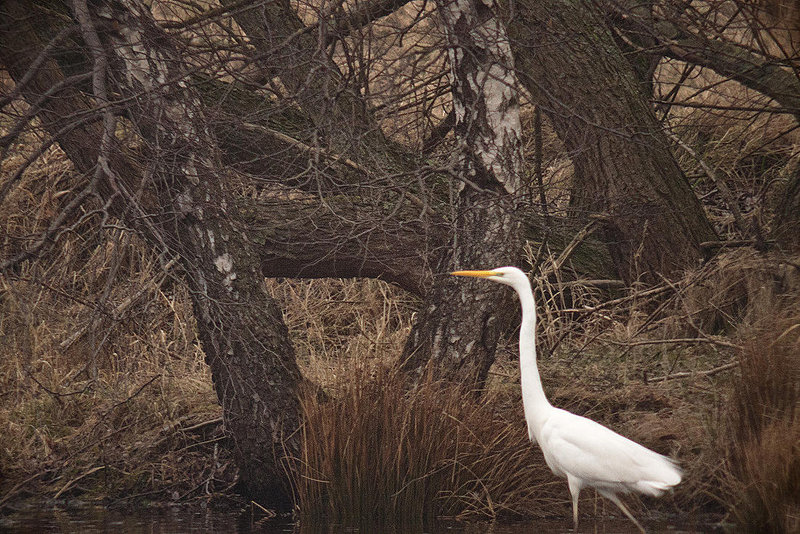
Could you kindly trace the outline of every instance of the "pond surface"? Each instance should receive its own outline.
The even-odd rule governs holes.
[[[67,510],[39,507],[0,517],[0,533],[84,533],[157,534],[204,533],[321,534],[351,534],[357,532],[391,532],[387,529],[358,531],[354,529],[331,527],[322,528],[312,525],[298,525],[285,520],[260,518],[236,512],[222,512],[213,510],[181,507],[157,509],[110,510],[102,507],[87,507]],[[423,531],[427,534],[548,534],[572,534],[571,523],[566,517],[563,521],[555,520],[512,523],[445,523]],[[639,534],[633,523],[621,519],[593,520],[586,519],[579,529],[581,533],[608,534]],[[663,521],[642,521],[650,534],[680,534],[713,532],[718,528],[711,523],[701,524],[676,524]]]

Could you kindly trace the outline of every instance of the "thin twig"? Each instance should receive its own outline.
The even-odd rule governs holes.
[[[731,362],[705,371],[693,372],[680,372],[651,379],[650,380],[654,382],[671,380],[675,379],[695,377],[698,376],[705,377],[714,375],[734,368],[738,366],[738,362]]]
[[[228,14],[242,7],[252,4],[252,0],[240,0],[231,4],[221,6],[210,9],[196,15],[185,20],[177,21],[159,21],[162,28],[167,29],[171,29],[182,30],[194,25],[218,16]]]
[[[283,133],[268,127],[252,123],[244,122],[240,125],[245,129],[261,133],[268,135],[302,150],[325,158],[337,163],[341,163],[368,176],[371,172],[366,168],[344,156],[333,154],[319,147],[314,147]]]
[[[251,505],[258,508],[259,510],[267,516],[267,518],[273,518],[277,515],[275,511],[266,508],[260,504],[255,501],[251,501]]]
[[[171,424],[167,429],[162,431],[163,437],[154,442],[150,446],[151,449],[155,449],[170,438],[174,433],[179,431],[183,433],[186,433],[202,429],[207,426],[213,426],[222,423],[223,419],[221,416],[213,419],[201,422],[188,427],[182,428],[180,425],[190,416],[186,416]]]
[[[674,289],[668,285],[662,285],[648,290],[636,292],[626,296],[601,303],[593,307],[579,308],[567,308],[556,310],[560,313],[579,313],[584,314],[593,313],[609,307],[615,306],[637,298],[651,297]]]
[[[718,240],[701,242],[699,246],[704,250],[710,251],[711,249],[736,248],[751,246],[757,246],[761,243],[756,239],[744,239],[740,240]],[[763,244],[770,245],[777,243],[773,240],[766,240]]]
[[[84,478],[96,472],[105,468],[105,464],[100,466],[96,466],[92,468],[75,478],[69,481],[55,494],[53,498],[56,499],[74,484]]]
[[[570,243],[566,246],[557,259],[553,261],[550,267],[542,271],[542,276],[548,276],[549,274],[560,270],[564,263],[568,260],[578,247],[588,236],[592,234],[597,227],[597,220],[592,220],[581,229],[573,238]]]
[[[565,288],[576,286],[586,287],[585,286],[598,288],[613,289],[620,289],[626,287],[626,285],[624,281],[617,279],[581,279],[577,280],[567,281],[562,284]]]
[[[619,341],[608,339],[602,340],[614,345],[630,347],[639,346],[650,345],[679,343],[692,344],[698,344],[705,343],[714,344],[734,349],[740,349],[740,346],[726,341],[712,338],[676,338],[672,339],[661,339],[651,340],[629,341]]]
[[[223,419],[222,417],[218,417],[213,419],[201,422],[191,426],[185,428],[179,429],[184,432],[188,432],[201,429],[207,426],[212,426],[217,424],[222,423]]]

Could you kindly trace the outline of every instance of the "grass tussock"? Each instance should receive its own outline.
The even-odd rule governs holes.
[[[547,505],[553,503],[553,484],[562,485],[554,480],[530,443],[523,422],[500,413],[493,395],[478,399],[451,385],[429,382],[409,390],[400,375],[385,368],[379,368],[372,373],[355,371],[339,395],[321,403],[315,395],[306,396],[303,403],[306,420],[302,456],[296,460],[295,486],[300,506],[300,521],[318,525],[322,521],[356,527],[389,522],[399,527],[418,527],[440,516],[493,518],[512,515],[546,515]],[[565,494],[554,499],[564,502]]]
[[[726,447],[728,455],[726,478],[728,509],[742,531],[751,531],[782,533],[800,531],[800,314],[795,312],[787,317],[778,317],[755,328],[739,355],[740,373],[735,382],[731,397]]]

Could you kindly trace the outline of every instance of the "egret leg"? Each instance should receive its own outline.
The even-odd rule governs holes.
[[[578,501],[579,493],[577,492],[572,495],[573,517],[574,528],[574,532],[578,533],[578,521],[579,523],[578,514]]]
[[[579,522],[578,515],[578,506],[579,496],[582,486],[579,480],[575,478],[568,476],[568,483],[570,491],[572,498],[573,514],[574,532],[578,533],[578,526]]]
[[[599,491],[602,495],[611,501],[620,508],[620,509],[636,526],[642,534],[646,534],[646,531],[643,527],[635,518],[632,514],[622,502],[615,494],[609,492]]]

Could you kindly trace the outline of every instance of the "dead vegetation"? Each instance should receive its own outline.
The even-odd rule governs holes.
[[[192,488],[217,476],[229,485],[234,473],[224,459],[228,453],[216,446],[223,442],[218,426],[219,411],[194,328],[194,321],[185,288],[173,280],[174,273],[160,265],[131,234],[110,227],[99,233],[79,225],[59,236],[56,245],[35,261],[25,262],[18,271],[0,277],[0,436],[0,501],[4,505],[17,498],[30,495],[65,498],[79,493],[90,498],[134,499],[152,497],[159,500],[173,492],[184,498]],[[40,158],[10,199],[15,209],[2,213],[3,254],[15,254],[16,240],[37,234],[56,208],[63,183],[73,179],[71,167],[55,148],[47,158]],[[14,172],[6,168],[2,178],[6,179]]]
[[[800,531],[800,315],[797,311],[778,308],[771,317],[765,318],[751,328],[739,356],[739,371],[735,381],[727,416],[727,431],[724,435],[727,455],[727,475],[724,480],[729,507],[738,525],[744,530],[779,533]]]
[[[440,516],[479,518],[546,515],[554,495],[552,479],[546,475],[546,467],[528,442],[525,426],[497,409],[498,399],[496,392],[476,400],[451,384],[426,382],[410,390],[400,375],[382,366],[370,373],[363,369],[352,369],[346,386],[335,398],[320,403],[315,396],[307,396],[304,403],[306,418],[302,454],[295,466],[296,493],[300,504],[299,519],[310,524],[330,523],[364,527],[388,523],[407,528],[418,528]]]
[[[773,532],[798,531],[800,468],[800,376],[800,315],[795,311],[800,293],[800,258],[774,250],[764,253],[745,247],[724,251],[682,279],[647,288],[602,285],[565,275],[571,261],[540,243],[531,243],[531,263],[535,263],[544,386],[554,404],[598,420],[645,445],[678,458],[688,474],[671,499],[647,502],[647,509],[702,513],[727,511],[746,531],[767,525]],[[88,499],[112,503],[208,500],[231,491],[236,476],[220,423],[220,412],[197,338],[189,299],[169,258],[154,257],[130,234],[109,224],[96,233],[97,215],[87,214],[40,255],[0,279],[0,509],[11,509],[25,497]],[[304,395],[303,455],[291,460],[301,521],[325,519],[354,526],[396,516],[415,526],[442,515],[470,518],[563,516],[570,507],[565,483],[552,477],[526,435],[521,411],[513,331],[491,370],[486,392],[479,399],[437,382],[409,390],[391,368],[402,347],[418,302],[382,282],[345,280],[269,281],[266,288],[281,302],[304,375],[327,391],[328,399]],[[767,236],[773,208],[798,164],[798,141],[784,122],[759,113],[736,114],[699,110],[670,115],[671,127],[695,153],[675,149],[722,236],[752,241],[758,228]],[[0,214],[2,260],[22,251],[60,209],[63,193],[79,180],[58,148],[51,148],[25,173]],[[547,155],[560,186],[570,180],[564,153]],[[13,178],[25,155],[21,147],[17,158],[4,160],[0,187]],[[749,104],[746,92],[726,86],[717,97]],[[732,216],[731,201],[738,205],[744,224]],[[721,193],[718,180],[737,194],[732,198]]]
[[[2,280],[2,396],[0,447],[4,507],[28,495],[64,498],[71,496],[114,502],[206,500],[230,490],[236,476],[219,425],[219,410],[195,335],[188,297],[170,275],[160,278],[158,260],[144,255],[134,239],[119,235],[108,245],[65,236],[46,259],[26,263],[24,271]],[[743,341],[752,327],[777,311],[769,305],[796,297],[797,272],[779,258],[740,250],[723,255],[677,282],[642,290],[608,292],[547,276],[539,278],[541,365],[546,389],[555,404],[592,417],[657,450],[679,458],[688,475],[671,500],[647,501],[647,510],[709,512],[728,502],[737,518],[762,518],[779,494],[789,499],[797,455],[788,436],[797,430],[796,408],[787,419],[718,446],[734,428],[745,429],[766,415],[745,406],[758,407],[798,352],[790,350],[798,316],[788,317],[781,330],[763,329],[750,346]],[[486,394],[476,401],[440,384],[426,384],[410,392],[387,367],[400,352],[415,306],[414,300],[382,282],[318,281],[269,283],[267,288],[285,303],[285,316],[306,375],[329,391],[328,400],[306,395],[303,457],[293,460],[301,518],[357,524],[395,512],[415,525],[441,515],[475,518],[552,516],[569,510],[565,484],[547,473],[537,449],[528,443],[521,414],[514,333],[491,371]],[[783,333],[775,351],[761,353],[760,363],[748,363],[755,351],[737,347],[762,346]],[[748,377],[762,377],[755,394],[731,387]],[[721,486],[718,467],[723,460],[730,467]],[[740,353],[744,377],[732,381]],[[78,260],[90,267],[77,277],[72,270]],[[788,521],[795,517],[791,507],[774,521]],[[785,485],[767,484],[777,471]],[[104,300],[88,300],[108,286]]]

